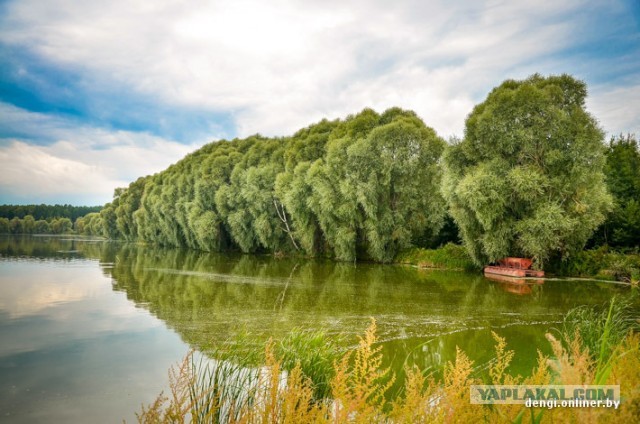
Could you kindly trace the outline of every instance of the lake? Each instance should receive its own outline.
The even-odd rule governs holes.
[[[342,263],[332,261],[199,252],[86,239],[72,236],[0,237],[0,422],[133,422],[141,404],[151,402],[167,385],[167,370],[193,348],[205,353],[222,343],[239,338],[260,347],[271,337],[280,339],[292,330],[321,330],[338,337],[344,349],[354,345],[374,317],[386,361],[398,374],[406,363],[430,368],[437,374],[455,355],[456,345],[466,351],[480,371],[493,354],[492,330],[507,338],[508,347],[516,352],[511,371],[526,375],[537,358],[537,351],[550,352],[544,333],[560,329],[564,313],[577,305],[606,303],[614,294],[629,295],[628,287],[612,283],[570,280],[547,280],[541,284],[511,284],[492,281],[478,274],[422,270],[407,266]]]

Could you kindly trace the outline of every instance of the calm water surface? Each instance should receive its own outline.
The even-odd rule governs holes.
[[[351,264],[242,255],[226,255],[95,241],[68,237],[0,237],[0,422],[133,422],[142,402],[149,403],[167,384],[167,369],[192,347],[204,352],[243,333],[244,340],[261,347],[269,337],[280,338],[293,329],[323,330],[331,335],[344,334],[341,342],[346,348],[354,344],[373,316],[378,321],[378,333],[389,364],[399,371],[406,362],[438,370],[455,355],[456,345],[466,351],[481,369],[493,353],[492,330],[507,338],[509,348],[517,351],[512,370],[525,375],[534,363],[537,349],[550,352],[543,334],[558,327],[565,311],[580,304],[605,304],[615,293],[628,294],[628,288],[616,284],[561,280],[532,285],[494,283],[481,276],[458,272],[425,271],[408,267],[367,264]]]

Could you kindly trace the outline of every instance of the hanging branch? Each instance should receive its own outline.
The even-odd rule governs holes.
[[[297,244],[293,236],[287,221],[286,214],[283,204],[282,207],[281,205],[282,211],[279,209],[278,204],[276,199],[274,199],[273,202],[277,212],[278,216],[285,226],[283,229],[289,236],[295,248],[299,251],[300,249]]]

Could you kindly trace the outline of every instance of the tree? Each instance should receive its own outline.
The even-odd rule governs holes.
[[[25,234],[31,234],[35,232],[36,222],[33,216],[31,215],[26,215],[23,219],[22,228],[22,232]]]
[[[384,261],[390,261],[397,251],[426,234],[436,233],[442,223],[445,203],[436,188],[440,180],[438,162],[445,143],[412,112],[394,108],[380,115],[369,108],[344,120],[321,121],[297,132],[291,137],[267,138],[259,135],[207,144],[158,174],[142,178],[115,193],[112,201],[97,216],[89,214],[76,223],[78,231],[91,233],[97,221],[102,227],[101,233],[111,238],[139,239],[163,245],[212,250],[240,249],[245,252],[283,252],[302,251],[310,255],[326,254],[342,260],[354,260],[359,257]]]
[[[275,184],[275,194],[278,200],[284,207],[281,219],[289,236],[295,240],[295,247],[297,246],[309,255],[317,255],[324,252],[325,246],[321,229],[316,215],[311,209],[308,204],[313,195],[314,187],[308,175],[312,163],[323,158],[325,154],[325,148],[333,130],[338,126],[338,121],[331,121],[324,120],[297,132],[288,143],[284,154],[285,158],[285,170],[277,176]]]
[[[612,137],[606,150],[605,174],[608,187],[614,199],[614,207],[606,222],[600,228],[592,240],[593,244],[606,244],[616,247],[636,247],[640,245],[640,149],[634,134],[622,135]]]
[[[366,138],[361,138],[347,149],[347,167],[350,171],[350,182],[355,188],[356,202],[363,215],[362,225],[367,241],[366,245],[367,253],[377,261],[390,262],[400,249],[408,247],[412,239],[429,229],[436,234],[442,226],[445,212],[445,204],[440,192],[441,173],[438,163],[445,146],[444,140],[412,113],[390,108],[380,118],[381,125],[372,130]]]
[[[445,209],[443,200],[439,192],[440,170],[437,165],[445,143],[412,112],[393,107],[380,115],[369,109],[348,118],[334,129],[327,143],[325,157],[314,162],[306,172],[305,184],[309,187],[308,207],[315,215],[326,240],[332,248],[337,259],[350,260],[363,257],[385,262],[391,261],[399,249],[409,246],[414,238],[428,229],[437,232],[442,225]],[[292,188],[305,192],[306,186],[290,184]]]
[[[37,220],[35,223],[35,228],[34,232],[37,234],[47,234],[51,232],[50,226],[48,222],[45,220]]]
[[[553,253],[565,257],[582,248],[592,233],[604,220],[612,202],[604,180],[603,134],[595,119],[585,110],[586,84],[567,75],[543,77],[536,74],[523,81],[507,80],[492,91],[484,102],[476,106],[466,121],[464,140],[451,144],[444,156],[444,177],[442,190],[465,245],[477,264],[484,264],[509,255],[532,257],[539,268]]]
[[[73,222],[68,218],[56,218],[51,221],[50,227],[52,233],[57,234],[62,234],[70,232],[73,228]]]
[[[23,223],[21,219],[16,216],[9,221],[9,232],[13,234],[22,234],[23,232]]]
[[[222,217],[227,223],[233,238],[243,252],[254,252],[260,249],[266,249],[274,252],[284,250],[290,242],[282,228],[277,205],[279,200],[274,204],[275,194],[274,189],[276,177],[283,167],[283,152],[286,141],[282,139],[266,139],[256,136],[256,142],[246,153],[240,162],[234,166],[229,183],[221,186],[215,197],[216,206]]]
[[[118,194],[119,202],[114,212],[116,217],[116,225],[119,233],[127,240],[134,240],[137,236],[137,227],[133,218],[133,214],[140,206],[140,202],[144,189],[147,178],[141,176],[127,188],[113,194]]]
[[[6,234],[10,233],[10,220],[4,217],[0,217],[0,234]]]

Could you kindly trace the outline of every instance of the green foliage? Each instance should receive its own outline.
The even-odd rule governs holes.
[[[464,247],[453,243],[449,243],[442,247],[437,249],[412,248],[402,251],[396,256],[395,261],[399,263],[415,265],[422,268],[432,268],[456,270],[475,270],[477,267],[472,260]]]
[[[329,398],[331,394],[331,387],[330,382],[334,375],[333,365],[341,357],[343,352],[339,348],[335,336],[333,338],[321,331],[307,331],[294,329],[281,341],[275,345],[275,352],[281,359],[283,369],[290,371],[298,365],[302,373],[313,383],[314,397],[318,399]]]
[[[67,204],[62,205],[58,204],[54,205],[47,205],[43,204],[37,205],[0,205],[0,218],[4,218],[11,219],[15,217],[22,219],[30,215],[36,220],[45,220],[49,221],[55,218],[68,218],[74,221],[78,218],[92,212],[99,212],[103,206],[74,206]]]
[[[439,193],[440,173],[438,162],[445,145],[432,129],[428,128],[413,114],[391,109],[380,117],[381,122],[390,122],[374,129],[367,137],[358,140],[347,149],[349,176],[355,189],[357,206],[362,213],[362,225],[368,243],[366,252],[376,260],[390,262],[398,251],[409,246],[413,237],[428,228],[434,232],[439,231],[444,222],[444,200]]]
[[[73,224],[69,218],[58,218],[50,219],[49,221],[42,219],[36,221],[33,216],[27,215],[22,219],[16,216],[10,220],[6,218],[0,218],[0,234],[56,234],[71,233],[73,230]]]
[[[116,219],[116,215],[115,211],[118,206],[119,202],[119,198],[115,197],[113,203],[107,203],[100,212],[100,215],[103,227],[102,234],[106,237],[110,239],[115,239],[120,238],[121,234],[118,228]],[[116,189],[116,193],[118,193],[118,189]]]
[[[606,222],[598,230],[592,240],[592,245],[601,245],[606,244],[613,247],[622,248],[640,247],[640,147],[634,135],[629,134],[625,136],[612,137],[606,150],[606,163],[604,168],[608,187],[614,198],[614,207]]]
[[[10,223],[9,219],[2,217],[0,217],[0,234],[6,234],[10,233]]]
[[[127,240],[134,240],[137,236],[137,226],[133,214],[140,206],[141,199],[147,179],[142,177],[129,185],[128,189],[120,189],[116,193],[118,196],[118,203],[114,211],[117,229],[121,237]]]
[[[463,241],[474,261],[480,265],[507,256],[532,257],[539,268],[554,253],[567,257],[582,249],[591,234],[604,220],[611,203],[602,172],[604,161],[602,141],[603,135],[594,118],[585,111],[586,85],[566,75],[545,78],[534,75],[523,81],[508,80],[492,91],[484,102],[476,106],[467,119],[464,140],[453,142],[444,155],[444,177],[442,190],[448,202],[450,213],[458,224]]]
[[[575,254],[568,259],[564,261],[557,257],[553,260],[549,262],[548,271],[558,276],[591,277],[605,279],[616,280],[630,283],[640,279],[640,256],[636,253],[625,253],[610,252],[608,248],[605,246],[597,249],[581,251]]]
[[[562,333],[565,345],[569,346],[572,340],[579,340],[583,348],[588,351],[593,359],[597,362],[598,370],[597,374],[601,374],[607,370],[607,362],[629,333],[640,331],[640,325],[631,301],[615,297],[613,297],[607,307],[600,308],[585,306],[578,307],[569,311],[564,319]]]
[[[94,213],[90,213],[83,217],[77,219],[74,225],[76,233],[84,235],[99,236],[104,236],[103,218],[100,212],[96,212]]]
[[[22,234],[23,232],[23,223],[21,219],[17,217],[13,217],[9,222],[9,232],[12,234]]]
[[[354,260],[358,257],[390,262],[397,252],[425,234],[437,234],[444,222],[445,204],[439,192],[440,174],[438,162],[446,144],[413,113],[395,108],[380,115],[369,109],[341,121],[322,121],[285,138],[267,138],[257,135],[241,140],[221,141],[207,145],[160,173],[139,179],[127,188],[116,190],[113,201],[100,212],[104,237],[146,241],[168,246],[182,246],[210,251],[236,249],[246,252],[292,253],[300,251],[308,255],[329,255],[341,260]],[[87,223],[79,221],[84,232]]]
[[[72,221],[68,218],[58,218],[52,220],[50,224],[51,233],[56,234],[63,234],[72,232],[73,226]]]
[[[306,180],[310,187],[311,195],[308,199],[308,205],[318,219],[318,223],[327,242],[333,249],[337,258],[343,260],[354,260],[357,256],[368,257],[380,262],[390,262],[400,249],[410,246],[412,239],[428,229],[436,233],[442,227],[444,216],[444,202],[438,191],[440,174],[437,163],[444,148],[444,141],[412,113],[396,109],[390,109],[380,116],[369,109],[349,118],[334,129],[327,144],[327,153],[325,159],[316,161],[308,168]]]

